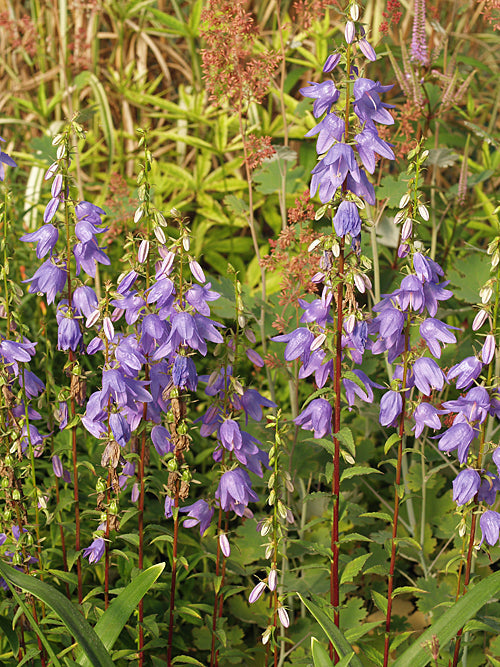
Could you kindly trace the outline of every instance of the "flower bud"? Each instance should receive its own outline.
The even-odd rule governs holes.
[[[495,337],[491,334],[486,337],[482,350],[482,360],[484,364],[488,364],[493,360],[495,353]]]
[[[201,283],[205,283],[206,281],[205,275],[199,263],[195,260],[189,262],[189,267],[191,272],[193,276],[197,281]]]
[[[402,209],[406,207],[410,200],[410,196],[409,193],[405,193],[402,197],[399,204],[399,208]]]
[[[346,23],[345,32],[345,39],[347,44],[351,44],[353,42],[355,35],[355,25],[353,21],[349,21]]]
[[[472,324],[472,330],[475,331],[479,330],[482,326],[488,317],[488,312],[483,309],[479,311],[478,312],[475,317]]]
[[[353,21],[357,21],[359,19],[359,15],[360,11],[359,10],[359,6],[355,3],[353,3],[350,7],[350,15]]]
[[[321,333],[314,339],[310,347],[310,351],[312,352],[317,349],[320,348],[323,343],[326,339],[326,334],[322,333]]]
[[[165,234],[163,230],[160,226],[155,226],[153,230],[155,236],[159,242],[159,243],[164,244],[166,243],[166,238]]]
[[[345,319],[344,324],[344,329],[347,334],[349,334],[353,332],[356,321],[356,318],[354,313],[352,313]]]
[[[52,184],[51,191],[52,197],[57,197],[60,193],[62,188],[63,182],[63,177],[61,173],[58,173],[55,177]]]
[[[405,241],[410,238],[412,234],[413,222],[411,218],[407,218],[404,222],[401,231],[401,241]]]
[[[148,256],[149,252],[149,241],[145,239],[143,240],[142,240],[139,247],[138,256],[138,260],[141,264],[145,262]]]
[[[115,334],[113,325],[110,318],[109,317],[105,317],[103,321],[103,328],[105,335],[108,340],[108,341],[112,341],[114,337]]]
[[[229,541],[226,534],[224,533],[220,533],[219,536],[219,543],[222,553],[227,559],[230,555],[231,551]]]
[[[190,241],[189,237],[185,236],[183,236],[182,240],[182,244],[185,251],[188,252],[190,248]]]
[[[429,212],[426,206],[422,204],[418,205],[418,211],[420,215],[424,221],[428,221],[429,219]]]
[[[277,572],[275,568],[272,568],[268,576],[268,586],[269,590],[273,591],[276,589],[277,583]]]
[[[288,614],[285,608],[283,607],[279,607],[277,611],[278,611],[278,616],[281,623],[284,628],[288,628],[290,624],[290,622]]]
[[[258,600],[261,596],[265,589],[266,585],[264,581],[260,581],[252,590],[249,596],[249,603],[252,604]]]

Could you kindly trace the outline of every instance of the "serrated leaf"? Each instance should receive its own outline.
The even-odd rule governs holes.
[[[426,592],[422,589],[417,587],[411,586],[404,586],[394,589],[394,590],[392,594],[393,599],[399,595],[409,593],[424,593]]]
[[[373,600],[378,609],[385,615],[387,614],[387,610],[388,602],[386,597],[376,591],[372,589],[371,594]]]
[[[352,582],[355,576],[359,573],[367,559],[371,557],[370,553],[364,554],[348,562],[342,573],[340,581],[340,585],[347,583]]]
[[[354,457],[356,452],[355,445],[353,437],[352,432],[348,427],[342,427],[334,436],[346,447],[350,454]]]
[[[326,438],[319,438],[317,439],[310,439],[306,441],[317,444],[318,444],[325,449],[332,455],[334,455],[335,450],[335,446],[332,440],[330,440]]]
[[[382,471],[371,468],[367,466],[354,466],[345,470],[344,470],[341,476],[341,481],[357,476],[375,474],[382,474]]]
[[[392,521],[392,517],[388,514],[384,512],[376,511],[374,512],[369,512],[358,515],[363,518],[377,518],[382,520],[386,522],[387,523],[391,523]]]
[[[435,149],[430,149],[429,154],[427,158],[427,164],[443,168],[451,167],[458,161],[459,157],[457,153],[452,150],[448,148],[439,148]]]

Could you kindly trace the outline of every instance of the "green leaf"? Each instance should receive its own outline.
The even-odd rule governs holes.
[[[63,595],[53,587],[31,576],[19,572],[14,568],[0,561],[0,573],[6,581],[30,593],[43,602],[53,610],[88,657],[90,665],[100,665],[100,667],[113,667],[113,663],[106,649],[96,633],[84,618],[78,609]]]
[[[393,433],[387,440],[384,445],[384,454],[386,455],[393,445],[399,442],[400,438],[399,434],[397,433]]]
[[[172,664],[176,664],[183,665],[187,664],[192,665],[196,665],[202,667],[204,667],[204,664],[192,657],[184,655],[183,655],[175,657],[172,661]]]
[[[367,466],[354,466],[345,470],[344,470],[341,476],[341,482],[345,480],[356,476],[374,474],[382,474],[382,471],[371,468]]]
[[[371,594],[373,600],[378,609],[384,613],[382,614],[387,614],[387,607],[388,605],[387,598],[378,592],[372,589]]]
[[[311,651],[314,663],[314,667],[332,667],[333,663],[329,656],[328,652],[324,648],[315,637],[311,637]]]
[[[112,602],[96,624],[94,630],[98,637],[102,638],[103,645],[109,651],[113,647],[128,619],[141,600],[149,589],[159,577],[165,567],[165,563],[159,563],[143,571],[128,584]],[[78,660],[79,664],[88,667],[92,667],[93,663],[89,660],[88,656],[79,656]]]
[[[0,616],[0,628],[7,639],[10,645],[13,655],[17,655],[19,648],[19,643],[17,635],[12,628],[12,621]]]
[[[371,553],[367,553],[360,556],[348,562],[343,572],[342,573],[340,583],[341,585],[350,582],[352,582],[354,578],[362,568],[367,559],[371,557]]]
[[[496,572],[482,580],[457,601],[417,639],[415,643],[408,649],[394,662],[392,667],[406,667],[410,665],[414,667],[424,667],[433,659],[428,646],[434,636],[438,639],[440,646],[446,646],[449,642],[466,623],[470,619],[476,614],[487,601],[500,592],[500,572]]]
[[[340,658],[353,654],[351,661],[352,667],[363,667],[362,663],[354,653],[352,648],[342,632],[336,627],[333,621],[326,612],[315,603],[298,594],[299,598],[315,619],[319,624],[333,645]]]
[[[355,445],[353,437],[352,432],[348,427],[342,427],[334,436],[346,447],[350,454],[354,457],[356,452]]]
[[[427,592],[420,588],[413,586],[403,586],[395,589],[394,590],[392,594],[393,599],[399,595],[403,594],[412,593],[412,594],[417,593],[423,593]]]

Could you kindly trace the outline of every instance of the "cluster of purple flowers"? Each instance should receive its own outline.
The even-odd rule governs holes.
[[[375,204],[375,194],[366,172],[371,174],[375,171],[376,155],[392,159],[396,158],[390,145],[379,137],[376,123],[388,125],[393,124],[394,120],[388,109],[394,106],[381,102],[380,94],[391,89],[393,85],[385,86],[366,78],[357,77],[357,70],[353,67],[348,75],[355,78],[352,88],[353,96],[352,104],[358,123],[351,140],[344,120],[331,110],[340,97],[340,92],[332,80],[302,88],[300,92],[305,96],[314,99],[313,114],[316,119],[325,114],[322,120],[304,136],[308,137],[318,135],[316,149],[320,159],[312,171],[311,194],[318,192],[320,200],[324,205],[333,200],[337,193],[341,192],[334,220],[335,232],[341,237],[348,234],[354,239],[361,233],[361,220],[355,198],[362,198],[370,204]],[[329,56],[323,70],[326,74],[333,71],[342,59],[339,53]],[[374,52],[362,34],[362,38],[358,42],[362,51],[373,61],[376,57]],[[356,32],[355,23],[350,21],[352,35],[346,35],[347,42],[352,44]]]

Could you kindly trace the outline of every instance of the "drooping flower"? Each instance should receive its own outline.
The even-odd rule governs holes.
[[[334,228],[338,236],[344,236],[349,233],[353,238],[359,235],[361,231],[361,219],[359,215],[359,211],[357,206],[353,201],[342,200],[333,219]]]
[[[56,294],[64,289],[66,283],[67,275],[66,268],[55,264],[49,259],[38,268],[33,277],[22,282],[30,283],[29,292],[34,293],[40,292],[46,294],[48,304],[53,303]]]
[[[419,328],[421,336],[426,342],[430,352],[437,358],[440,358],[441,352],[440,342],[447,343],[456,343],[456,336],[449,330],[456,329],[456,327],[452,327],[434,318],[427,318],[421,323]]]
[[[457,476],[453,482],[453,499],[457,504],[459,506],[463,505],[470,501],[477,493],[481,484],[481,479],[477,470],[469,469],[461,471]]]
[[[438,447],[440,451],[449,452],[458,449],[458,458],[461,464],[466,463],[470,445],[475,436],[474,428],[465,422],[454,423],[454,424],[442,434],[439,437]]]
[[[191,504],[180,509],[180,513],[187,513],[188,517],[184,521],[183,525],[187,528],[193,527],[199,524],[200,534],[202,536],[208,528],[214,513],[214,509],[208,505],[207,501],[200,499]]]
[[[485,540],[490,546],[494,546],[498,542],[500,529],[500,514],[492,510],[488,510],[482,514],[480,518],[480,526],[482,533],[481,545]]]
[[[383,395],[380,402],[380,406],[379,421],[382,426],[389,426],[393,425],[398,416],[401,414],[402,408],[402,397],[400,393],[390,390]]]
[[[433,359],[427,357],[423,357],[416,360],[413,365],[414,381],[416,386],[424,395],[429,396],[433,389],[438,390],[443,389],[445,378],[444,373]]]
[[[310,430],[314,432],[314,438],[322,438],[326,435],[332,433],[332,407],[329,401],[321,398],[315,398],[306,407],[297,417],[293,419],[294,423],[306,430]]]
[[[96,563],[101,559],[104,554],[105,550],[105,541],[103,537],[99,537],[94,539],[91,545],[83,550],[83,557],[88,557],[90,565]]]
[[[217,489],[214,496],[219,500],[222,511],[233,511],[240,517],[244,515],[249,502],[258,500],[258,497],[252,489],[250,478],[247,472],[241,468],[227,471],[222,475]]]
[[[457,378],[456,385],[457,389],[461,389],[468,388],[476,378],[480,375],[482,368],[482,362],[475,356],[466,357],[466,358],[451,368],[446,376],[449,382],[452,378]]]
[[[52,252],[57,242],[59,233],[57,229],[51,224],[44,225],[34,232],[23,235],[20,240],[24,242],[36,242],[37,244],[36,250],[37,258],[40,259],[44,257],[47,253]]]
[[[315,100],[313,107],[313,114],[315,118],[319,118],[325,111],[329,111],[333,104],[335,104],[339,98],[340,92],[337,90],[333,81],[329,80],[322,83],[309,82],[312,86],[301,88],[299,92],[304,96]]]

